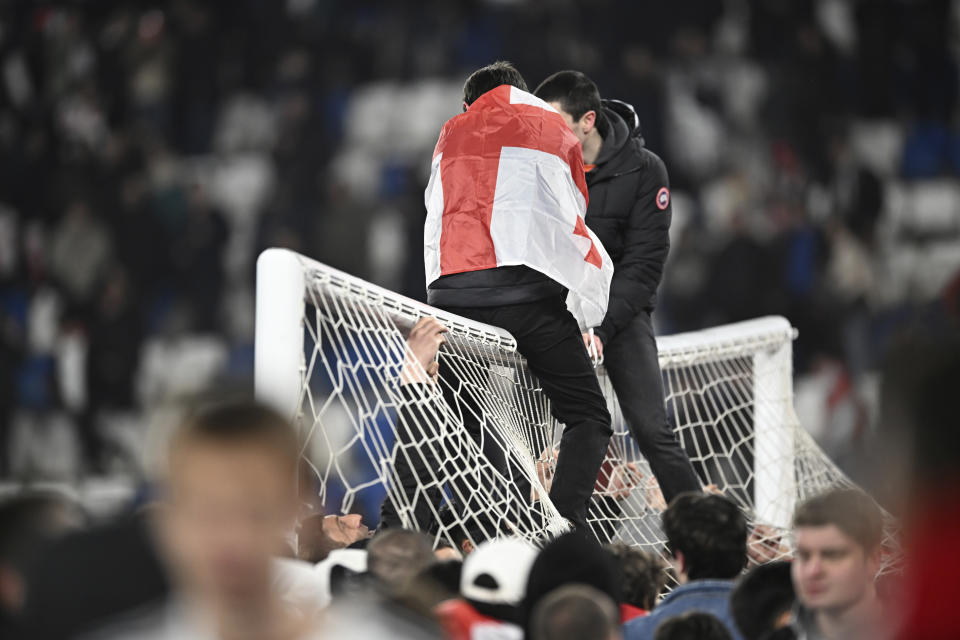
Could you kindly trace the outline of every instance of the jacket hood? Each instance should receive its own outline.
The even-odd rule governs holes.
[[[612,158],[624,147],[631,138],[636,138],[641,149],[644,145],[639,119],[632,105],[618,100],[602,100],[602,108],[605,125],[605,130],[601,132],[604,138],[602,147],[596,163],[599,167]]]

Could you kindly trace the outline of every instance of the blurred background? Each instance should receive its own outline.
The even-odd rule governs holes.
[[[433,146],[443,121],[460,111],[462,82],[471,71],[497,59],[513,60],[532,88],[557,69],[581,69],[596,81],[603,96],[635,105],[648,147],[663,157],[670,173],[674,207],[672,250],[655,319],[660,333],[686,331],[768,314],[784,314],[800,331],[795,345],[796,405],[802,423],[855,479],[878,406],[877,368],[889,344],[905,333],[960,327],[960,69],[960,0],[693,0],[677,3],[601,0],[522,0],[382,2],[323,0],[0,2],[0,472],[8,488],[25,481],[58,481],[102,489],[107,502],[137,483],[150,416],[169,398],[214,385],[252,388],[255,258],[267,246],[285,246],[414,298],[425,298],[422,253],[423,193]]]

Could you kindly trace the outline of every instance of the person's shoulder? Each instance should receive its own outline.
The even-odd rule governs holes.
[[[622,628],[624,640],[647,640],[653,636],[657,623],[661,621],[661,615],[657,615],[657,609],[654,609],[649,615],[635,618],[623,624]]]

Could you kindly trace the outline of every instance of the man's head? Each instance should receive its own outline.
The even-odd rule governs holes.
[[[791,578],[791,562],[777,561],[755,567],[740,579],[731,594],[730,602],[731,612],[735,621],[745,640],[760,640],[788,623],[790,612],[795,600],[795,596]]]
[[[502,85],[511,85],[524,91],[528,91],[527,85],[521,74],[510,62],[502,61],[497,61],[472,73],[465,82],[463,89],[464,110],[485,93]]]
[[[662,525],[667,541],[667,548],[676,561],[681,580],[718,579],[732,579],[737,576],[746,564],[747,525],[743,514],[737,505],[722,495],[689,492],[676,496],[664,512],[662,518]]]
[[[679,616],[669,618],[658,626],[654,635],[654,640],[732,640],[730,633],[718,618],[706,612],[693,611]]]
[[[532,639],[537,640],[590,640],[597,639],[612,640],[621,637],[619,614],[615,603],[607,595],[592,587],[580,584],[571,584],[559,588],[546,595],[538,604],[534,610],[532,624]]]
[[[573,532],[561,536],[548,543],[537,556],[529,572],[523,608],[524,624],[529,631],[532,620],[532,613],[541,599],[560,586],[577,583],[591,586],[606,594],[615,602],[619,602],[621,598],[620,576],[612,556],[608,553],[596,542],[579,533]]]
[[[514,622],[519,620],[519,609],[525,594],[528,575],[538,553],[537,549],[525,541],[515,538],[498,538],[480,544],[464,561],[459,591],[480,613],[502,620]]]
[[[373,537],[367,549],[367,569],[389,593],[398,594],[402,593],[415,577],[436,561],[430,540],[426,535],[416,531],[397,529],[389,529]]]
[[[601,99],[597,86],[584,73],[569,70],[555,73],[543,81],[535,90],[535,95],[551,105],[560,112],[567,124],[582,144],[596,127],[601,115]]]
[[[613,555],[621,569],[623,578],[622,587],[622,602],[648,611],[652,609],[667,580],[666,568],[658,557],[650,553],[624,543],[608,544],[606,549]]]
[[[836,489],[810,499],[799,506],[794,515],[793,526],[795,553],[792,569],[793,580],[798,599],[810,610],[842,611],[875,594],[874,581],[879,570],[883,521],[880,509],[868,495],[857,489]]]
[[[171,438],[166,471],[162,480],[163,502],[157,510],[167,554],[185,589],[222,604],[237,606],[262,596],[268,587],[271,557],[283,550],[286,536],[293,530],[298,505],[295,481],[299,448],[293,426],[275,411],[251,402],[236,402],[218,406],[199,412],[180,425]]]

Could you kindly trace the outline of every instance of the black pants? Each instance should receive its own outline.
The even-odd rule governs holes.
[[[530,371],[537,377],[544,392],[550,400],[552,415],[564,425],[550,497],[560,514],[571,521],[579,530],[586,531],[587,507],[612,433],[610,416],[593,367],[582,341],[581,333],[574,318],[567,309],[562,297],[553,297],[535,302],[497,307],[451,307],[446,309],[452,313],[506,329],[516,338],[519,353],[526,358]],[[472,410],[468,409],[461,411],[467,431],[478,434],[481,429]],[[494,447],[488,452],[485,446],[485,453],[496,466],[504,464]],[[455,402],[470,402],[459,393]],[[441,375],[450,375],[444,369],[441,358]]]
[[[687,491],[701,491],[701,485],[687,456],[667,420],[661,372],[659,367],[657,347],[650,314],[644,310],[631,323],[604,346],[605,368],[619,399],[619,403],[632,435],[650,465],[668,504],[677,494]]]

